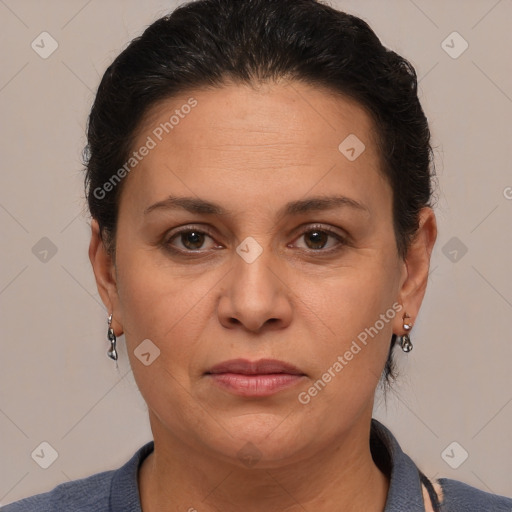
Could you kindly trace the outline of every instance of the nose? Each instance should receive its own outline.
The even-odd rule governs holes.
[[[283,268],[276,255],[273,255],[270,249],[265,249],[255,261],[248,262],[236,254],[234,256],[233,267],[223,281],[222,295],[218,304],[218,315],[220,323],[225,327],[231,329],[236,328],[258,333],[264,330],[281,330],[290,324],[293,312],[292,305],[292,298],[293,294],[287,278],[287,272]]]

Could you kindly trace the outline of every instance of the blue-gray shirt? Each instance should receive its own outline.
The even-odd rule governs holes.
[[[53,512],[57,511],[74,512],[142,512],[137,481],[139,467],[145,457],[153,451],[154,446],[152,440],[140,448],[127,463],[118,469],[98,473],[88,477],[58,485],[52,491],[36,495],[2,507],[1,512]],[[390,476],[390,486],[384,512],[425,512],[418,468],[409,456],[403,452],[396,439],[386,427],[376,419],[372,419],[371,430],[371,444],[372,454],[377,464]],[[456,480],[442,478],[438,480],[443,490],[443,500],[440,510],[444,512],[512,512],[512,499],[485,492]]]

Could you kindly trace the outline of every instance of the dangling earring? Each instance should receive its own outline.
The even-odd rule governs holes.
[[[413,346],[411,342],[410,337],[408,333],[398,337],[399,338],[399,342],[401,347],[404,352],[409,352],[412,350]],[[412,327],[412,324],[405,320],[411,317],[405,313],[403,317],[403,329],[409,332]]]
[[[111,344],[111,346],[107,353],[108,357],[114,360],[115,361],[117,361],[118,357],[118,355],[116,349],[116,337],[113,328],[111,327],[112,319],[112,314],[110,314],[108,318],[108,330],[107,337]]]

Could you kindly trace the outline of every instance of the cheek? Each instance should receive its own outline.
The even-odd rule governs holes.
[[[374,255],[360,259],[357,265],[338,269],[321,279],[315,278],[301,284],[297,283],[296,293],[307,299],[309,307],[332,333],[339,336],[343,339],[357,334],[372,325],[391,307],[397,296],[397,276],[394,270],[395,266],[391,261],[387,261]],[[390,324],[385,329],[392,329]]]
[[[396,302],[396,283],[391,264],[386,267],[382,262],[368,258],[367,264],[343,270],[337,277],[309,283],[304,289],[307,305],[303,313],[308,316],[307,323],[317,325],[318,330],[314,331],[315,341],[310,347],[315,374],[313,380],[321,379],[317,386],[327,402],[338,408],[357,406],[359,397],[362,401],[371,396],[380,377],[388,354],[391,337],[393,333],[393,319],[400,313],[395,310],[401,307]],[[382,272],[382,268],[388,268],[390,272]],[[318,406],[323,400],[317,400]]]
[[[146,261],[142,265],[142,258],[130,257],[120,258],[118,266],[119,296],[123,317],[123,324],[127,349],[137,386],[149,407],[153,412],[157,411],[165,416],[167,411],[173,410],[173,418],[166,418],[165,423],[174,424],[176,431],[180,428],[179,421],[183,419],[182,414],[193,415],[191,412],[185,413],[183,405],[190,400],[186,390],[190,388],[190,375],[198,360],[197,354],[200,349],[202,323],[200,318],[205,316],[203,286],[189,287],[183,281],[175,277],[167,270],[153,266],[150,257],[146,255]],[[149,365],[145,364],[142,354],[149,353]]]
[[[188,282],[175,273],[168,265],[155,264],[154,252],[146,250],[119,251],[118,268],[118,288],[123,325],[127,344],[132,352],[144,339],[149,339],[161,350],[161,361],[168,359],[172,367],[176,367],[179,360],[186,368],[186,358],[194,349],[193,343],[200,325],[198,319],[204,306],[202,302],[208,291],[208,279],[200,279]]]

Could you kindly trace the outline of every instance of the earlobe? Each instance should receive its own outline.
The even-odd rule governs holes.
[[[89,257],[94,273],[98,291],[103,302],[109,314],[113,312],[117,307],[118,301],[117,286],[115,270],[115,265],[111,256],[108,252],[101,237],[100,232],[99,225],[96,219],[92,219],[91,224],[91,238],[89,248]],[[119,322],[119,315],[114,313],[114,321]]]

